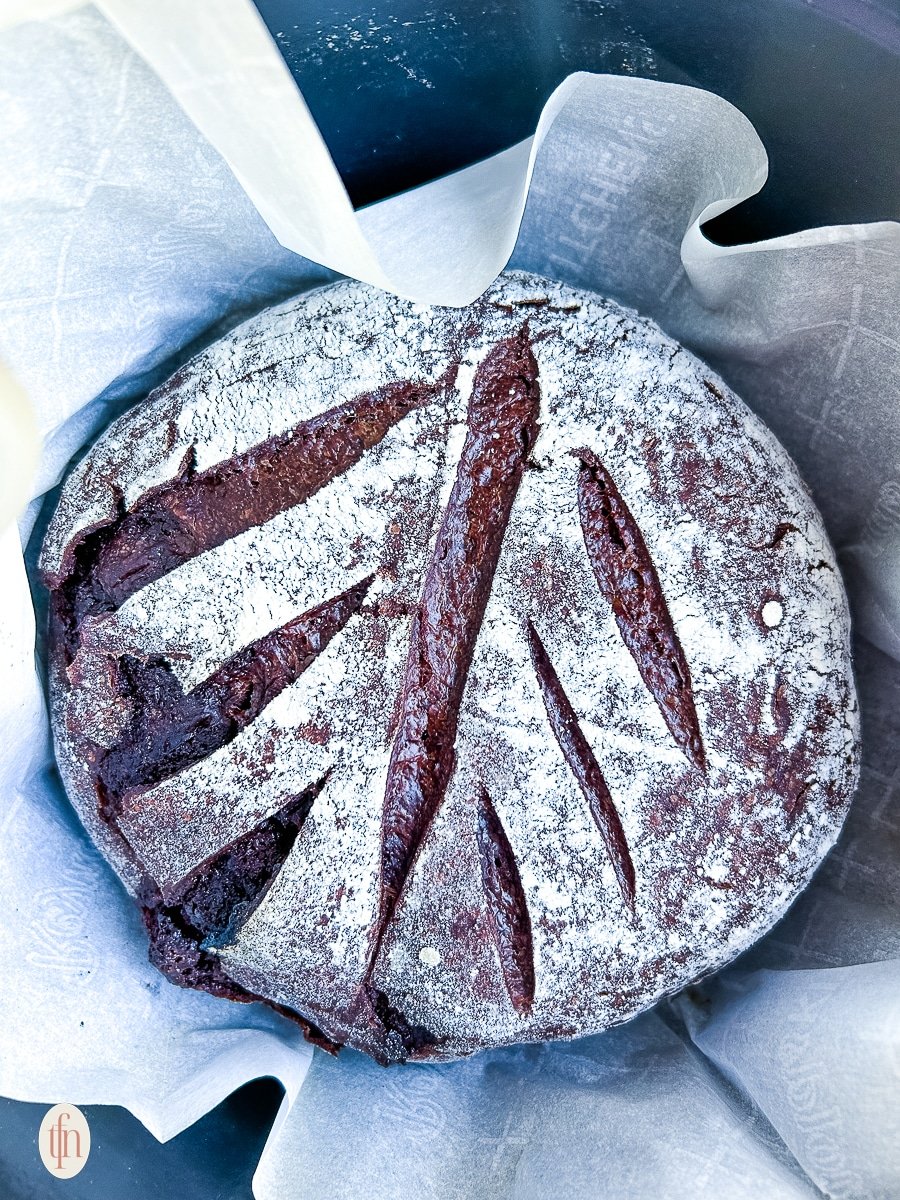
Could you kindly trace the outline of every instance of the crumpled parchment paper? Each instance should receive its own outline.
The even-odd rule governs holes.
[[[698,224],[763,186],[766,155],[749,123],[723,100],[696,90],[637,79],[574,75],[549,100],[535,138],[475,167],[354,215],[301,98],[247,0],[177,5],[171,0],[104,0],[105,17],[92,7],[0,32],[0,354],[32,398],[44,446],[29,508],[0,538],[0,1093],[27,1101],[124,1104],[161,1139],[176,1134],[246,1079],[271,1073],[288,1091],[254,1181],[259,1200],[383,1197],[690,1197],[694,1200],[833,1196],[845,1200],[894,1200],[900,1193],[900,595],[899,227],[891,224],[823,230],[727,250],[707,243]],[[840,843],[783,923],[731,968],[619,1029],[578,1042],[485,1053],[461,1064],[382,1070],[356,1054],[312,1055],[290,1024],[260,1005],[242,1006],[173,987],[149,967],[139,917],[79,827],[55,776],[34,640],[43,597],[28,586],[46,507],[40,502],[79,447],[199,345],[271,302],[345,272],[422,300],[458,304],[478,294],[513,254],[511,263],[611,295],[647,314],[713,364],[780,436],[808,480],[838,549],[854,604],[864,735],[863,782]],[[0,439],[23,438],[0,410]]]

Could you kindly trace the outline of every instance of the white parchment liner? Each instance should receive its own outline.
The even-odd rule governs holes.
[[[727,250],[706,241],[699,223],[760,189],[766,156],[748,121],[709,93],[644,80],[574,75],[549,99],[534,138],[473,168],[355,215],[297,89],[247,1],[106,0],[102,7],[143,58],[92,7],[0,33],[0,354],[32,397],[44,446],[27,514],[0,537],[0,1093],[24,1100],[124,1104],[161,1139],[173,1136],[246,1079],[272,1073],[289,1092],[254,1181],[260,1200],[288,1197],[710,1197],[896,1197],[900,1192],[900,803],[900,765],[900,417],[897,407],[900,229],[891,223],[823,230]],[[477,295],[510,258],[518,265],[611,295],[650,316],[710,361],[777,432],[807,478],[839,551],[862,634],[857,664],[864,719],[864,780],[840,844],[787,919],[736,967],[617,1031],[575,1043],[485,1054],[463,1064],[384,1071],[356,1055],[316,1056],[301,1093],[311,1055],[291,1026],[259,1005],[241,1006],[173,988],[149,967],[139,917],[78,826],[55,778],[35,652],[35,619],[21,548],[68,459],[124,404],[140,396],[195,344],[278,298],[330,278],[314,261],[417,299],[458,305]],[[0,461],[24,463],[22,406],[0,403]]]

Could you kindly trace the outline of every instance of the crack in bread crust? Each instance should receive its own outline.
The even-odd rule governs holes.
[[[494,344],[477,369],[469,402],[466,438],[456,470],[456,477],[427,568],[421,601],[412,623],[409,652],[398,712],[397,729],[387,775],[382,825],[380,912],[369,962],[371,969],[416,855],[441,804],[454,769],[459,709],[511,511],[525,465],[537,437],[540,397],[537,366],[524,325],[516,336]]]
[[[600,590],[611,605],[620,633],[677,744],[698,769],[705,770],[706,758],[696,712],[688,665],[663,594],[661,583],[639,527],[620,494],[612,478],[595,453],[585,449],[574,452],[581,461],[578,483],[578,502],[585,544]]]
[[[527,632],[532,659],[550,724],[557,742],[588,803],[591,815],[604,840],[623,900],[633,912],[635,901],[635,872],[623,827],[599,765],[543,644],[533,625],[528,621]]]

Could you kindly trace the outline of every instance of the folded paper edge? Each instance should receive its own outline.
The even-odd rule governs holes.
[[[356,213],[324,140],[276,44],[250,0],[228,0],[185,6],[174,0],[97,0],[97,7],[161,79],[183,111],[219,153],[278,241],[287,249],[331,269],[418,302],[461,307],[475,300],[504,268],[514,250],[537,157],[549,131],[570,100],[585,86],[613,89],[640,86],[648,90],[700,94],[729,114],[754,158],[752,179],[736,195],[702,201],[701,220],[735,205],[761,189],[767,174],[766,153],[750,121],[725,99],[703,89],[655,80],[576,71],[563,80],[545,101],[533,137],[488,158]],[[454,230],[453,252],[437,253],[433,244],[406,244],[401,259],[385,260],[378,247],[375,210],[383,216],[390,204],[411,204],[428,189],[429,202],[444,207],[446,228]],[[474,236],[489,225],[495,232],[493,253],[485,257],[477,273],[457,279],[454,275],[459,237]],[[227,92],[221,86],[225,74],[215,50],[227,46],[241,46],[240,57],[229,63]],[[491,200],[476,207],[458,198],[473,189],[487,188]],[[279,186],[266,188],[262,175]]]
[[[122,1107],[132,1114],[159,1143],[167,1143],[201,1119],[240,1088],[257,1079],[274,1078],[285,1090],[282,1123],[297,1097],[313,1060],[314,1048],[303,1041],[298,1031],[296,1044],[288,1046],[273,1030],[236,1028],[231,1032],[242,1040],[240,1049],[224,1050],[206,1060],[196,1072],[175,1086],[148,1094],[126,1070],[105,1069],[95,1073],[85,1072],[92,1078],[83,1088],[70,1088],[65,1101],[82,1106],[101,1105]],[[53,1098],[43,1086],[15,1086],[4,1080],[0,1084],[0,1096],[22,1103],[51,1103]],[[269,1131],[266,1146],[279,1125],[278,1119]],[[253,1056],[252,1068],[247,1062]]]

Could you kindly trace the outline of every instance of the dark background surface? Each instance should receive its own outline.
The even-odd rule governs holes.
[[[900,19],[896,5],[856,0],[496,0],[490,2],[406,0],[329,4],[305,0],[256,0],[330,147],[355,204],[366,204],[482,158],[529,135],[552,88],[574,69],[633,74],[708,87],[737,105],[754,123],[770,155],[770,178],[762,194],[710,223],[706,232],[726,244],[769,237],[816,225],[897,218],[900,202]],[[85,1107],[93,1136],[89,1163],[75,1180],[53,1181],[41,1165],[35,1141],[40,1120],[56,1096],[37,1106],[0,1099],[0,1200],[150,1200],[170,1196],[204,1200],[249,1200],[252,1174],[281,1099],[281,1088],[269,1079],[247,1085],[178,1137],[161,1147],[129,1113],[117,1108]]]
[[[709,88],[738,106],[753,121],[769,153],[772,173],[763,194],[715,222],[716,237],[729,242],[753,240],[819,225],[895,217],[900,199],[900,37],[896,7],[873,0],[525,0],[383,0],[367,4],[256,0],[324,135],[355,204],[365,204],[447,172],[506,147],[531,134],[550,91],[574,70],[644,75]]]

